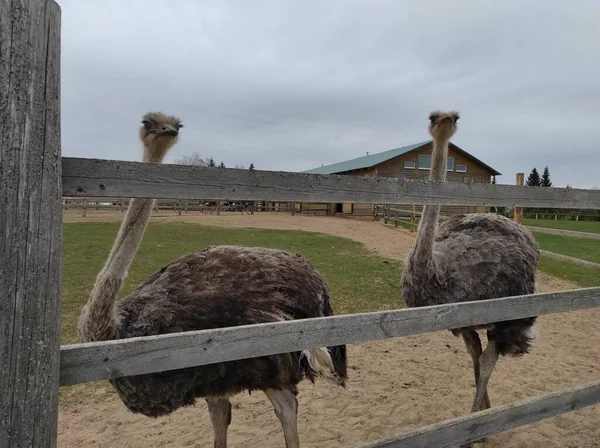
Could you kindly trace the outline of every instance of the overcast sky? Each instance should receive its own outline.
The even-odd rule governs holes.
[[[137,132],[143,113],[156,109],[181,117],[185,127],[167,162],[195,152],[229,165],[254,163],[257,169],[298,171],[428,140],[427,118],[431,109],[457,109],[462,116],[453,142],[502,173],[497,182],[514,184],[515,173],[549,166],[554,185],[587,188],[600,184],[600,152],[596,143],[600,125],[600,0],[574,1],[348,0],[145,0],[57,0],[62,9],[62,155],[140,161],[141,153]]]

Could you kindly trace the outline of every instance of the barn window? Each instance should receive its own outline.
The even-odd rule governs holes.
[[[454,167],[454,157],[447,157],[447,171],[453,171]]]
[[[431,169],[431,155],[419,155],[418,158],[418,169],[427,169],[427,170]]]
[[[464,164],[456,164],[456,172],[466,172],[467,170],[466,165]]]
[[[408,161],[404,161],[404,168],[407,169],[415,169],[416,165],[415,161],[413,160],[406,160]]]

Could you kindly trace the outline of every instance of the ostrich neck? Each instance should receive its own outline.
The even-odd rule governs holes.
[[[412,262],[425,263],[433,262],[433,244],[438,224],[441,206],[427,205],[424,207],[418,230],[416,243],[411,255]],[[446,178],[447,168],[448,140],[442,140],[434,139],[433,143],[432,160],[431,170],[429,180],[440,182],[445,182]]]
[[[118,320],[114,307],[122,285],[137,251],[151,215],[155,199],[135,198],[131,200],[118,234],[105,265],[98,275],[87,304],[83,308],[79,322],[79,338],[84,342],[98,341],[115,339]],[[161,163],[162,158],[148,156],[148,149],[144,155],[144,162],[151,163]]]

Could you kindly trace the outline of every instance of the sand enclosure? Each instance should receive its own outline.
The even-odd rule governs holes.
[[[348,447],[467,413],[471,406],[474,389],[470,359],[461,340],[444,331],[427,334],[348,346],[349,380],[347,389],[334,388],[323,381],[313,385],[306,381],[300,385],[299,426],[302,447]],[[600,310],[593,309],[545,316],[538,318],[539,340],[532,353],[517,359],[502,358],[494,371],[488,388],[493,406],[599,379],[600,375]],[[78,404],[61,407],[59,418],[59,447],[212,447],[212,429],[204,402],[157,420],[131,414],[115,396],[102,400],[87,396]],[[161,212],[153,221],[172,220],[230,227],[245,227],[315,231],[353,239],[386,257],[403,259],[414,241],[414,234],[389,227],[377,222],[279,213],[259,213],[248,215],[224,213],[220,216],[190,213],[181,216]],[[582,447],[600,447],[600,406],[596,405],[488,438],[482,447]],[[229,430],[230,447],[284,447],[281,428],[266,398],[260,393],[233,397],[233,420]],[[77,210],[65,212],[65,222],[83,221],[118,220],[123,216],[117,212],[88,210],[88,218],[82,218]],[[574,285],[539,272],[537,289],[541,292],[573,289]]]

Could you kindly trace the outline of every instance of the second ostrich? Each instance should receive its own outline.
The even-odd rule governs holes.
[[[153,205],[154,199],[132,199],[106,264],[98,275],[90,297],[80,316],[78,330],[82,342],[98,341],[316,317],[333,315],[326,282],[314,267],[303,257],[280,250],[234,246],[213,246],[179,257],[157,271],[125,298],[118,299],[118,295],[147,225]],[[130,411],[152,417],[166,415],[183,406],[193,405],[199,397],[205,398],[213,426],[215,448],[226,448],[228,427],[231,421],[230,397],[243,391],[262,390],[271,402],[282,426],[287,448],[298,448],[297,413],[297,384],[304,378],[324,377],[343,387],[347,378],[346,347],[341,345],[174,370],[112,379],[119,396]],[[175,143],[182,125],[177,118],[159,113],[150,113],[144,116],[140,136],[144,146],[144,162],[160,164],[166,153]]]
[[[532,234],[523,226],[500,215],[489,213],[454,215],[438,226],[440,206],[424,206],[415,244],[406,260],[401,282],[402,294],[407,306],[412,307],[481,300],[534,293],[536,267],[540,257],[539,248]],[[536,317],[519,319],[451,330],[455,336],[462,335],[468,351],[472,359],[476,388],[472,412],[489,408],[490,404],[487,391],[488,380],[500,355],[518,356],[529,352],[533,339],[532,330]],[[457,128],[458,113],[435,111],[430,114],[429,131],[433,138],[433,147],[430,180],[442,182],[446,180],[448,145]],[[488,345],[483,352],[478,330],[487,330]]]

